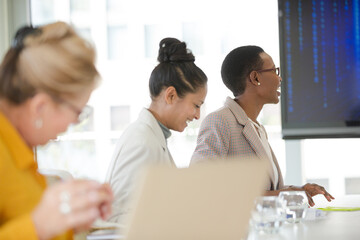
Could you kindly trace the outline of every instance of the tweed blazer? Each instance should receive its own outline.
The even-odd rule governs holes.
[[[224,106],[206,116],[201,125],[199,134],[197,140],[197,146],[192,156],[191,163],[192,164],[213,159],[223,159],[228,157],[251,158],[249,159],[268,161],[269,163],[269,181],[266,187],[266,190],[276,190],[284,187],[283,178],[276,158],[270,146],[270,148],[273,160],[277,169],[279,177],[277,186],[274,186],[274,172],[271,166],[271,160],[268,156],[255,129],[253,127],[248,117],[239,104],[229,97],[227,97]]]

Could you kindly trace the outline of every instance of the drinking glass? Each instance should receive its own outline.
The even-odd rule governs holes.
[[[284,211],[283,206],[278,196],[266,196],[264,197],[260,197],[256,198],[255,203],[255,208],[252,212],[252,216],[250,221],[250,225],[252,226],[255,231],[260,232],[269,233],[273,234],[278,232],[284,218]]]
[[[306,214],[306,210],[307,210],[309,206],[308,203],[308,199],[306,194],[305,191],[284,191],[280,192],[279,197],[285,209],[287,217],[287,221],[293,223],[297,223],[304,219]]]

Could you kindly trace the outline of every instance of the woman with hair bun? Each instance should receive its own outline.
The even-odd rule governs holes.
[[[113,203],[113,213],[109,220],[113,222],[122,222],[124,215],[130,211],[128,204],[128,200],[133,190],[133,185],[137,178],[140,169],[145,166],[151,164],[163,164],[175,166],[171,155],[167,146],[167,140],[171,134],[170,130],[181,132],[187,127],[187,123],[200,117],[200,107],[204,102],[207,92],[207,78],[204,72],[194,64],[195,59],[194,55],[188,50],[185,43],[173,38],[166,38],[160,41],[158,59],[159,63],[152,72],[150,78],[149,83],[150,95],[152,100],[149,108],[145,108],[141,111],[137,120],[126,129],[117,144],[116,149],[109,167],[106,180],[111,186],[114,192],[115,199]]]
[[[47,188],[45,178],[37,172],[38,167],[34,157],[33,148],[46,143],[51,139],[55,139],[59,133],[64,132],[70,123],[77,123],[86,117],[86,105],[91,93],[98,83],[99,75],[94,65],[95,57],[95,52],[87,42],[78,36],[68,24],[59,22],[36,28],[30,27],[23,27],[17,33],[11,47],[6,54],[0,66],[0,192],[0,239],[73,239],[73,232],[85,230],[99,217],[105,218],[110,214],[111,204],[113,198],[110,186],[87,180],[75,180],[59,183]]]

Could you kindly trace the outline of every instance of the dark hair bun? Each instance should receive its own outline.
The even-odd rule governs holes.
[[[175,62],[192,62],[196,61],[194,56],[188,48],[187,50],[186,43],[182,42],[175,38],[165,38],[159,42],[159,51],[158,58],[157,58],[160,63]]]
[[[31,25],[29,26],[24,26],[19,29],[16,33],[12,43],[12,47],[18,49],[22,49],[24,46],[24,39],[29,35],[36,35],[41,34],[41,29],[39,28],[35,28]]]

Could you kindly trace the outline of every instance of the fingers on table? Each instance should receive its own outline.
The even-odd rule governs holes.
[[[315,205],[315,204],[312,198],[311,194],[310,194],[306,191],[305,191],[308,198],[309,205],[311,206],[311,207]]]
[[[93,222],[98,216],[104,217],[108,215],[110,210],[113,197],[111,190],[107,187],[94,181],[84,180],[75,180],[70,182],[66,183],[62,187],[60,194],[60,212],[64,214],[69,225],[74,226],[84,225],[84,229]],[[65,198],[62,196],[68,196]],[[66,206],[67,208],[62,207]]]
[[[335,199],[333,196],[326,191],[325,192],[324,197],[325,195],[325,197],[329,202]]]
[[[327,200],[330,201],[333,199],[335,199],[332,195],[327,192],[325,188],[316,184],[314,184],[313,187],[313,192],[310,194],[313,196],[319,194],[320,194],[324,195]]]

